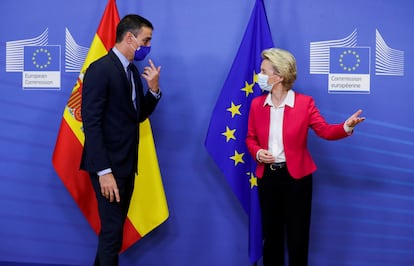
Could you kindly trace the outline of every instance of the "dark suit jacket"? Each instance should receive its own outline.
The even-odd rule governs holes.
[[[344,131],[343,123],[339,124],[328,124],[318,110],[312,97],[298,93],[295,93],[294,107],[285,106],[283,121],[283,143],[287,167],[290,174],[293,178],[298,179],[310,174],[316,170],[316,166],[307,147],[308,129],[312,128],[319,137],[329,140],[335,140],[350,136]],[[254,159],[259,149],[268,149],[270,121],[270,106],[264,104],[267,94],[254,98],[251,104],[248,123],[248,130],[246,140],[247,148]],[[260,178],[263,176],[265,165],[259,162],[256,169],[256,175]]]
[[[94,62],[90,65],[85,74],[83,82],[81,111],[85,136],[85,140],[81,164],[81,169],[94,173],[111,167],[111,169],[116,178],[121,178],[130,176],[137,171],[137,166],[139,131],[139,123],[145,120],[154,110],[158,101],[149,91],[144,96],[143,87],[138,70],[134,68],[133,73],[136,92],[136,102],[137,110],[134,109],[132,101],[131,92],[127,76],[121,62],[111,49],[108,54]]]

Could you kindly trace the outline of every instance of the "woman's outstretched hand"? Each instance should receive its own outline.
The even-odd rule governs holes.
[[[348,118],[345,123],[349,127],[354,127],[358,124],[364,121],[365,119],[365,117],[360,117],[360,115],[362,112],[362,110],[360,109]]]

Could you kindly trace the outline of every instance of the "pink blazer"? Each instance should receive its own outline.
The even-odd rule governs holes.
[[[283,141],[287,167],[290,174],[293,178],[298,179],[314,172],[317,168],[313,160],[307,147],[308,129],[312,128],[319,137],[329,140],[337,140],[348,136],[343,127],[343,124],[328,124],[318,110],[312,97],[295,92],[294,108],[285,105],[283,124]],[[268,149],[268,145],[270,122],[270,106],[264,104],[267,94],[254,98],[251,105],[248,122],[248,130],[246,140],[247,147],[251,155],[256,159],[256,155],[259,149]],[[256,176],[260,179],[263,175],[265,164],[258,162],[256,170]]]

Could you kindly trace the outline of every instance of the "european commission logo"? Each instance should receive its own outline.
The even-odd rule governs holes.
[[[350,92],[369,92],[370,84],[370,47],[351,47],[347,48],[339,47],[330,47],[329,52],[330,50],[329,56],[330,60],[329,64],[328,89],[331,92],[341,92],[345,91]]]
[[[325,41],[313,42],[310,43],[310,74],[328,74],[328,93],[370,93],[371,59],[371,47],[361,47],[357,46],[357,30],[355,29],[350,35],[342,39]],[[375,65],[375,75],[390,76],[404,76],[404,52],[388,47],[378,30],[376,30]]]
[[[16,40],[6,42],[6,72],[22,72],[22,85],[23,89],[28,89],[32,90],[39,89],[60,89],[61,85],[61,45],[48,45],[48,28],[43,33],[36,37],[31,39]],[[65,72],[80,72],[89,49],[78,45],[73,38],[68,29],[66,29],[65,56]]]
[[[60,88],[61,81],[60,78],[60,46],[56,45],[49,46],[46,45],[42,46],[24,46],[24,68],[22,78],[22,82],[23,88]]]

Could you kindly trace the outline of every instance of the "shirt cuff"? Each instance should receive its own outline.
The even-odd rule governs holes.
[[[264,149],[259,149],[256,154],[256,160],[259,162],[261,162],[259,158],[259,152],[263,150]]]
[[[346,133],[351,134],[353,132],[354,128],[355,127],[350,127],[345,124],[347,123],[344,123],[343,127]]]
[[[161,90],[159,87],[158,90],[159,88],[158,93],[156,93],[151,90],[149,90],[153,96],[157,99],[159,99],[161,96]]]
[[[108,168],[97,172],[98,177],[99,176],[102,176],[106,174],[112,173],[112,172],[111,168]]]

